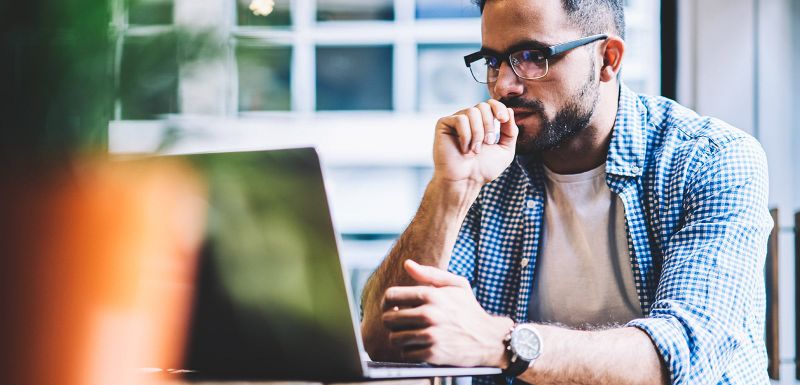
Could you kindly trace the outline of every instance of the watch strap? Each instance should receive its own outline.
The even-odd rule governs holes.
[[[511,359],[507,368],[503,370],[503,374],[507,376],[516,377],[520,375],[525,372],[530,365],[530,361],[525,360],[514,354]]]

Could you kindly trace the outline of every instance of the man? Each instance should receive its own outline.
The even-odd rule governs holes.
[[[702,117],[668,99],[636,95],[617,80],[625,52],[623,11],[620,0],[482,0],[482,50],[465,58],[475,79],[488,85],[492,99],[438,120],[435,130],[434,155],[435,170],[417,214],[365,288],[362,333],[372,359],[416,361],[464,366],[487,365],[502,367],[506,376],[534,384],[567,383],[628,384],[768,384],[763,332],[765,306],[763,272],[766,240],[772,225],[767,208],[767,170],[764,152],[752,137],[716,119]]]

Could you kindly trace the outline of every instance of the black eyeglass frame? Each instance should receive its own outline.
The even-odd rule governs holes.
[[[532,80],[544,78],[549,72],[549,66],[548,59],[562,54],[574,49],[594,42],[600,40],[604,40],[608,38],[608,34],[598,34],[547,47],[541,48],[517,50],[513,52],[499,56],[489,54],[484,51],[478,51],[468,55],[464,56],[464,61],[474,79],[481,84],[487,84],[488,82],[478,80],[472,72],[471,68],[471,64],[486,57],[492,57],[497,61],[498,65],[497,70],[503,61],[507,61],[515,74],[521,79]],[[521,51],[533,51],[541,53],[542,60],[545,60],[546,66],[545,74],[539,77],[527,78],[519,75],[511,62],[511,56]]]

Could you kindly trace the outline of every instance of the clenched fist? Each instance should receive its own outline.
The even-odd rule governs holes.
[[[491,99],[475,106],[461,110],[452,115],[439,119],[437,123],[434,144],[434,178],[447,182],[472,182],[481,186],[495,179],[506,169],[513,159],[519,130],[515,123],[513,110],[496,100]]]

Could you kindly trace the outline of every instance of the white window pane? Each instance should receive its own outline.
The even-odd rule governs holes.
[[[480,17],[480,11],[479,7],[469,0],[417,0],[416,7],[416,17],[421,19],[428,18],[453,18],[476,17]]]
[[[463,56],[476,51],[481,47],[477,45],[419,45],[418,50],[418,110],[425,112],[453,112],[464,107],[473,105],[488,98],[488,93],[486,85],[477,83],[472,77],[463,60]]]
[[[338,230],[344,233],[384,233],[395,234],[400,233],[414,215],[419,203],[419,181],[415,169],[396,167],[358,167],[346,168],[329,168],[327,175],[328,188],[334,220]]]

